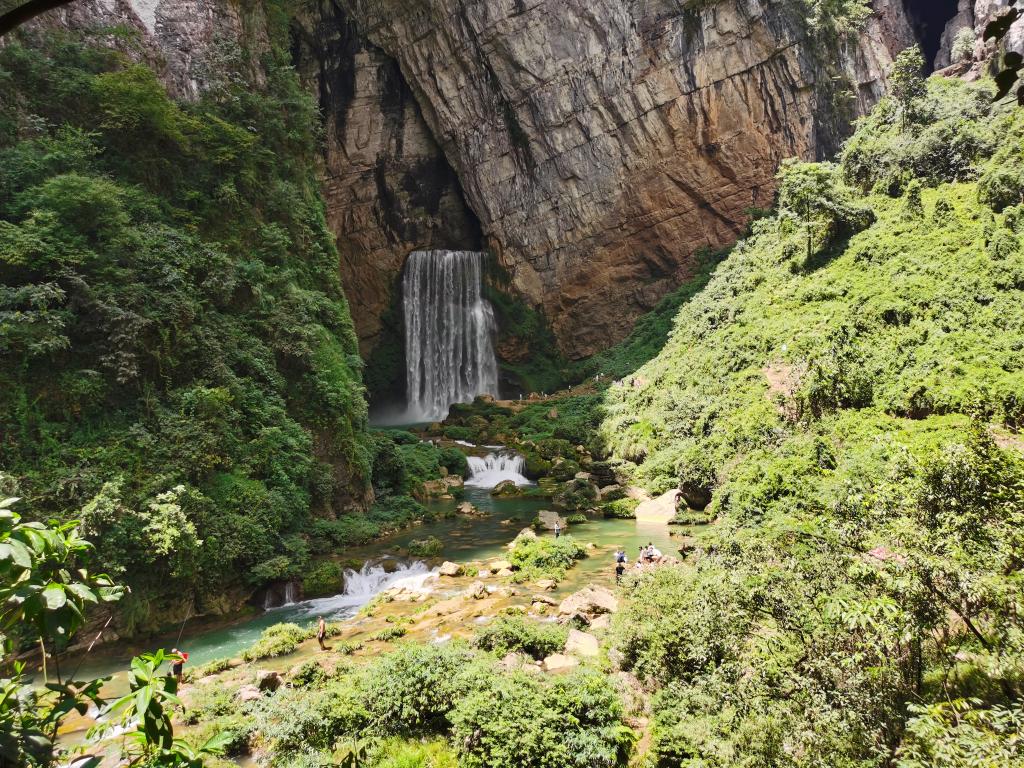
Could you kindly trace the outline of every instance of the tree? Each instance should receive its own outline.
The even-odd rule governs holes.
[[[896,58],[889,80],[892,97],[900,107],[903,126],[906,130],[907,123],[916,117],[916,109],[927,94],[927,88],[924,74],[925,62],[919,46],[915,45],[903,50]]]
[[[93,546],[80,536],[75,522],[47,526],[37,522],[21,522],[21,516],[11,509],[20,499],[8,498],[0,501],[0,639],[3,649],[2,668],[12,672],[0,680],[0,765],[49,765],[53,757],[54,743],[61,719],[74,710],[84,714],[89,704],[98,702],[101,680],[84,683],[64,681],[57,662],[56,683],[49,682],[46,666],[47,651],[58,662],[59,643],[66,643],[83,624],[87,605],[118,600],[123,592],[104,575],[91,573],[81,564]],[[37,640],[42,654],[45,685],[40,688],[25,682],[24,665],[9,659],[15,647],[15,631],[21,640]]]

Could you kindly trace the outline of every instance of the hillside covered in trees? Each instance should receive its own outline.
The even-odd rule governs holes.
[[[580,173],[539,154],[533,103],[500,86],[534,77],[525,63],[568,55],[552,47],[486,48],[516,31],[532,9],[456,5],[345,2],[329,7],[271,1],[232,9],[249,39],[211,36],[187,63],[156,61],[151,39],[182,19],[131,5],[134,25],[26,24],[0,48],[0,767],[284,768],[1014,768],[1024,762],[1024,109],[1013,101],[1024,58],[997,49],[946,17],[926,46],[929,59],[954,65],[935,76],[917,46],[865,58],[898,4],[835,0],[735,3],[683,3],[633,30],[623,5],[622,56],[700,38],[719,53],[766,40],[766,83],[800,70],[784,125],[816,125],[799,158],[752,168],[740,184],[714,142],[680,128],[715,178],[737,183],[730,216],[749,198],[757,203],[735,245],[645,251],[642,270],[622,266],[624,224],[639,220],[630,249],[667,236],[647,219],[684,202],[697,221],[719,202],[710,184],[696,204],[681,175],[666,195],[657,174],[638,174],[628,191],[597,161]],[[437,422],[370,425],[351,286],[338,277],[391,250],[403,257],[367,277],[361,304],[386,306],[389,320],[362,340],[383,335],[390,361],[367,380],[398,393],[409,339],[420,339],[433,384],[480,382],[477,362],[540,368],[539,393],[474,391]],[[600,206],[569,209],[580,189],[639,198],[604,230]],[[561,256],[531,274],[498,244],[542,251],[539,230],[563,242]],[[403,304],[396,263],[428,244],[418,301]],[[594,281],[560,283],[597,233],[605,271]],[[480,251],[434,249],[453,208]],[[689,244],[717,242],[744,226],[719,215],[715,238],[687,227]],[[681,144],[663,142],[654,156],[673,173],[688,164]],[[516,279],[545,281],[539,302],[515,294]],[[556,348],[560,332],[578,350],[604,349],[572,362]],[[421,52],[425,39],[482,76]],[[814,72],[831,45],[843,63]],[[809,162],[824,145],[841,148],[829,161]],[[539,182],[520,195],[520,165]],[[692,75],[708,53],[686,48]],[[767,142],[748,157],[771,157],[780,147]],[[837,113],[801,120],[827,101]],[[921,6],[898,3],[908,25]],[[616,59],[604,87],[629,68]],[[755,119],[739,135],[768,133]],[[607,61],[608,33],[592,58]],[[449,54],[466,38],[480,48]]]

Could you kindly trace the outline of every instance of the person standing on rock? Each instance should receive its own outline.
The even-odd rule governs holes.
[[[326,624],[322,615],[318,619],[318,624],[316,636],[319,646],[322,651],[328,650],[324,642],[326,635]]]
[[[179,685],[182,683],[183,675],[183,665],[188,660],[189,654],[181,651],[177,648],[172,648],[171,665],[172,674]]]
[[[561,527],[560,523],[557,519],[554,524],[554,536],[557,540],[561,534]]]
[[[623,549],[618,549],[615,554],[616,562],[615,570],[616,578],[616,584],[620,583],[623,575],[625,571],[628,560],[628,557]]]

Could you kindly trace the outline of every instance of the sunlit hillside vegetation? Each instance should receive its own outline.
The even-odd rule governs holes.
[[[666,571],[638,583],[617,628],[629,668],[659,687],[654,746],[657,765],[901,765],[1007,765],[1020,759],[1021,694],[1024,690],[1024,597],[1020,578],[1024,508],[1024,442],[1016,432],[1024,420],[1024,114],[992,106],[988,88],[934,79],[926,96],[909,110],[887,100],[858,129],[837,164],[790,164],[782,170],[778,214],[757,221],[701,292],[683,303],[664,351],[606,394],[601,436],[627,472],[655,492],[678,486],[693,505],[707,505],[718,521],[709,537],[711,551],[692,572]]]
[[[106,569],[126,576],[135,589],[121,606],[128,626],[163,621],[149,599],[169,596],[180,613],[194,596],[201,611],[220,595],[291,574],[309,556],[300,532],[314,510],[333,514],[364,501],[370,484],[370,459],[360,360],[315,177],[317,111],[279,49],[265,55],[266,89],[254,89],[232,74],[242,68],[243,51],[225,51],[223,79],[196,105],[173,102],[151,70],[108,48],[108,35],[137,34],[101,29],[95,34],[26,32],[0,49],[0,471],[18,480],[8,492],[29,498],[39,516],[81,517]]]

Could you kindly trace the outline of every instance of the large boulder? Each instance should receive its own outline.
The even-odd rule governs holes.
[[[549,579],[541,579],[536,582],[536,586],[540,589],[547,591],[554,591],[557,587],[557,582],[553,579]]]
[[[677,511],[677,505],[680,494],[678,490],[672,489],[658,497],[643,502],[637,507],[635,515],[638,522],[650,522],[667,523],[675,518]]]
[[[509,497],[518,496],[523,493],[522,489],[512,480],[504,480],[493,488],[491,492],[491,496],[504,497]]]
[[[538,514],[538,519],[541,527],[547,530],[554,530],[556,521],[562,530],[568,529],[568,521],[561,515],[557,512],[550,510],[541,510]]]
[[[558,611],[560,616],[571,616],[575,614],[580,614],[589,617],[607,613],[615,613],[619,607],[619,601],[610,590],[604,587],[590,585],[567,597],[560,603]]]
[[[464,567],[460,564],[449,561],[445,561],[440,567],[438,573],[440,576],[449,577],[457,577],[463,575],[464,571]]]
[[[488,569],[493,573],[498,573],[504,570],[512,571],[513,566],[509,560],[499,559],[486,563],[484,567]]]
[[[580,663],[577,658],[563,654],[552,654],[544,659],[542,666],[545,672],[554,673],[567,671],[577,667]]]
[[[263,695],[261,691],[257,686],[249,684],[241,686],[236,692],[235,697],[239,702],[244,703],[260,699]]]
[[[599,655],[599,641],[594,635],[574,629],[570,629],[565,646],[565,653],[580,656],[593,657]]]
[[[264,692],[274,692],[283,685],[283,680],[279,672],[268,670],[256,670],[256,685],[259,691]]]

